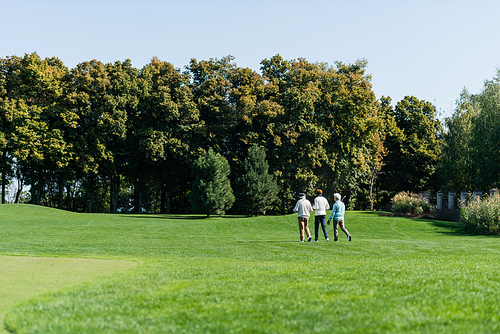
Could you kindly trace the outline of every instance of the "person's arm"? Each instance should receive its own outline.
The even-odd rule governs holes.
[[[336,211],[335,207],[335,203],[332,208],[332,211],[330,216],[327,222],[328,226],[330,223],[330,222],[334,216],[334,215]]]
[[[299,201],[297,201],[296,205],[293,210],[295,212],[297,212],[298,211]]]

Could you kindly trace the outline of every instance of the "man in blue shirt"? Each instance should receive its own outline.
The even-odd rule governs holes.
[[[341,201],[341,197],[339,193],[334,193],[334,202],[331,215],[327,222],[328,226],[333,218],[334,234],[334,241],[337,242],[338,240],[338,228],[339,224],[342,230],[347,236],[349,241],[351,241],[351,236],[345,227],[344,221],[345,207],[344,203]]]

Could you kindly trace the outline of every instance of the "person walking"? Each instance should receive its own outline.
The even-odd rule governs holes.
[[[333,218],[334,236],[334,241],[337,242],[338,240],[338,228],[339,224],[342,230],[347,236],[349,241],[353,240],[352,239],[351,235],[345,227],[344,219],[345,209],[345,204],[341,201],[341,197],[339,193],[334,193],[334,203],[332,207],[332,212],[327,222],[328,226]]]
[[[314,242],[318,242],[319,232],[319,225],[321,225],[326,242],[330,241],[329,240],[328,236],[325,221],[326,223],[326,210],[331,209],[327,199],[323,197],[323,193],[321,189],[318,189],[316,192],[317,196],[314,201],[314,205],[313,207],[315,211],[315,237]]]
[[[295,207],[293,211],[298,213],[298,221],[300,236],[300,242],[304,242],[304,229],[306,234],[308,243],[311,239],[311,235],[308,226],[308,221],[311,214],[313,210],[312,206],[309,200],[306,199],[306,195],[303,193],[298,194],[300,198],[297,202]]]

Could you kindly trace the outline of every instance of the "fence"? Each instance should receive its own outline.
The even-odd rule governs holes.
[[[444,191],[438,191],[435,197],[431,196],[431,193],[427,191],[418,193],[420,196],[427,199],[430,204],[436,205],[437,211],[440,212],[446,209],[450,211],[454,210],[459,207],[459,203],[463,201],[466,203],[471,197],[471,195],[479,198],[483,196],[483,190],[477,189],[472,192],[465,190],[461,190],[459,193],[451,189],[446,195]],[[489,195],[492,196],[499,191],[495,188],[489,190]]]

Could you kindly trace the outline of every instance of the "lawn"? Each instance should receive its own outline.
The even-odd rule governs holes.
[[[0,205],[0,256],[21,262],[35,259],[80,261],[81,265],[52,265],[38,271],[37,280],[45,289],[32,289],[25,270],[6,275],[2,264],[2,272],[17,289],[31,290],[14,303],[7,301],[4,285],[0,286],[0,308],[4,313],[3,322],[8,330],[17,333],[490,333],[500,332],[500,250],[498,237],[469,235],[456,223],[417,219],[381,216],[375,212],[347,212],[345,225],[354,238],[351,242],[341,233],[339,242],[299,243],[296,215],[251,217],[215,217],[207,219],[201,216],[80,214],[27,205]],[[89,270],[82,267],[89,261],[95,262]],[[43,278],[51,275],[66,283]],[[329,226],[330,239],[334,235]]]

